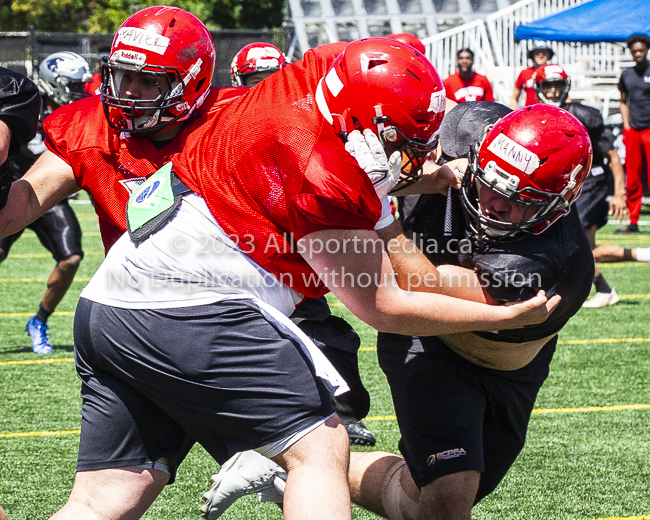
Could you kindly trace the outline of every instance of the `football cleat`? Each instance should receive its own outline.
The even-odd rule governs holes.
[[[278,475],[285,474],[282,485],[277,486],[283,493],[286,476],[286,472],[271,460],[261,455],[255,451],[251,450],[235,454],[223,465],[218,473],[212,476],[210,490],[203,495],[205,503],[201,508],[201,515],[208,520],[213,520],[218,518],[239,498],[248,494],[260,493],[271,488],[276,487],[274,482]]]
[[[52,354],[53,348],[47,334],[48,326],[34,315],[28,321],[25,328],[31,339],[32,347],[33,352],[40,355]]]
[[[376,444],[376,437],[367,429],[362,421],[358,421],[344,426],[348,432],[349,440],[351,445],[367,446],[371,447]]]
[[[613,233],[618,234],[639,233],[640,231],[638,225],[639,224],[629,224],[627,225],[615,230]]]
[[[589,299],[583,304],[582,308],[599,308],[613,305],[619,302],[620,298],[614,289],[609,293],[597,292],[593,297]]]

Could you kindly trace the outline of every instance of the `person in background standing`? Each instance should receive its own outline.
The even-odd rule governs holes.
[[[527,54],[528,58],[533,61],[533,66],[527,68],[521,71],[515,83],[515,87],[510,102],[510,108],[514,110],[518,107],[521,91],[525,90],[525,99],[524,106],[527,106],[539,103],[534,87],[532,77],[536,70],[547,63],[554,55],[554,51],[544,43],[540,42],[535,45]]]
[[[458,71],[445,79],[443,83],[446,91],[447,98],[459,103],[470,101],[495,101],[491,84],[487,77],[478,73],[473,70],[474,56],[474,52],[468,48],[462,48],[457,53],[457,65]]]
[[[630,224],[615,231],[617,233],[639,233],[638,222],[642,206],[643,180],[647,182],[648,168],[650,164],[650,68],[647,56],[650,45],[650,38],[643,34],[633,34],[626,42],[635,63],[634,67],[625,69],[622,73],[618,86],[621,95],[620,112],[623,119],[624,133],[624,141],[626,149],[626,176],[627,203],[630,215]]]

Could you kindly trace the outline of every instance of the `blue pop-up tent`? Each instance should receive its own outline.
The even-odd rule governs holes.
[[[593,0],[548,17],[518,26],[514,33],[516,39],[531,39],[557,41],[596,42],[624,42],[631,34],[642,33],[650,36],[650,0]]]

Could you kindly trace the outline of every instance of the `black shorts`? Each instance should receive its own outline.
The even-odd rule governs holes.
[[[361,343],[358,334],[346,321],[339,317],[331,315],[327,302],[324,298],[307,298],[296,310],[291,316],[292,321],[305,333],[324,354],[348,385],[350,390],[334,398],[335,410],[344,424],[349,424],[363,419],[368,414],[370,407],[370,397],[368,392],[365,388],[359,374],[358,353]]]
[[[524,446],[528,423],[538,391],[547,377],[558,337],[548,342],[530,364],[518,370],[502,371],[480,367],[457,355],[436,337],[418,338],[380,333],[378,339],[379,364],[387,377],[391,390],[401,435],[399,446],[415,482],[420,488],[440,477],[458,472],[474,470],[482,473],[476,503],[492,492],[505,475]]]
[[[50,252],[57,263],[73,255],[83,256],[81,241],[82,233],[79,223],[73,210],[65,199],[26,227],[35,232],[42,245]],[[0,249],[8,253],[13,244],[22,234],[24,229],[17,233],[0,239]]]
[[[578,213],[583,228],[590,228],[596,225],[598,230],[608,223],[609,203],[606,201],[609,194],[609,188],[607,182],[591,182],[584,185],[578,198],[575,203],[575,207]]]
[[[175,309],[129,310],[106,306],[81,298],[75,316],[75,359],[82,386],[82,422],[77,471],[163,463],[169,467],[172,476],[195,441],[221,464],[237,452],[261,447],[281,440],[333,414],[331,397],[294,339],[280,332],[250,301],[232,300],[208,305]]]

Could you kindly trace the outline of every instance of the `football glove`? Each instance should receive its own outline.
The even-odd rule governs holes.
[[[344,148],[357,160],[359,165],[367,174],[373,185],[382,205],[382,214],[375,227],[376,230],[381,229],[391,224],[394,219],[392,215],[388,194],[399,181],[401,166],[401,153],[397,151],[387,158],[386,153],[378,137],[371,130],[367,129],[362,133],[357,130],[350,133]]]

